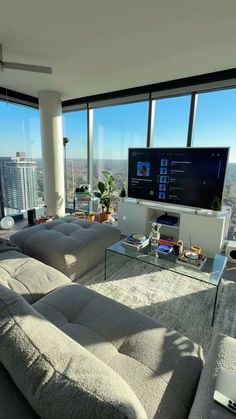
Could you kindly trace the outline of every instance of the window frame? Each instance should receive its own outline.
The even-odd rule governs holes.
[[[155,100],[163,98],[168,98],[182,96],[187,94],[191,96],[190,110],[189,115],[187,140],[186,141],[186,147],[191,147],[193,142],[193,136],[194,126],[197,109],[197,100],[199,94],[236,88],[236,68],[225,70],[163,82],[101,94],[86,97],[62,101],[62,113],[74,111],[87,110],[87,146],[88,182],[92,188],[93,180],[93,109],[102,108],[108,106],[126,104],[148,100],[149,103],[148,108],[147,135],[146,147],[152,147],[153,141],[153,131],[155,120]],[[0,87],[0,100],[15,104],[24,105],[34,108],[38,108],[38,98]],[[3,205],[0,190],[0,206]]]

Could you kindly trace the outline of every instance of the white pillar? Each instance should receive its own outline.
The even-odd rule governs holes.
[[[45,204],[47,207],[47,214],[52,215],[63,216],[65,213],[64,168],[63,144],[62,121],[62,115],[61,96],[59,93],[52,91],[39,91],[39,98],[40,119],[41,127],[41,133],[42,153],[44,172],[44,184]]]

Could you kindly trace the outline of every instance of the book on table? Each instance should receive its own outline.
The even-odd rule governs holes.
[[[139,234],[132,234],[122,241],[122,245],[125,247],[139,251],[140,250],[147,246],[149,243],[149,238],[146,237],[146,236]]]
[[[160,242],[156,248],[156,251],[159,253],[167,254],[172,252],[173,248],[173,245],[167,242],[166,243],[162,243]]]
[[[207,259],[207,256],[202,254],[196,254],[196,256],[194,256],[193,252],[188,251],[184,251],[177,259],[176,261],[177,263],[187,267],[200,270],[204,264]]]

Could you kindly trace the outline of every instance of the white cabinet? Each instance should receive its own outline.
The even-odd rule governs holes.
[[[134,233],[140,233],[148,236],[151,230],[151,223],[156,221],[158,217],[166,213],[170,215],[178,218],[178,222],[174,226],[162,225],[161,229],[161,233],[167,236],[173,237],[174,242],[179,239],[183,240],[186,247],[193,245],[201,247],[203,252],[210,256],[221,252],[227,232],[230,215],[230,210],[221,211],[217,216],[213,216],[210,212],[199,211],[195,212],[193,209],[170,206],[166,206],[162,204],[148,203],[138,203],[133,199],[127,199],[119,203],[118,216],[118,226],[124,236]]]
[[[129,235],[135,233],[146,234],[146,223],[147,211],[147,207],[142,205],[136,204],[134,205],[127,200],[123,202],[121,201],[119,202],[118,215],[118,227],[123,235]]]
[[[179,235],[180,239],[184,241],[184,244],[188,247],[191,245],[201,246],[203,252],[209,256],[212,256],[217,253],[221,253],[224,244],[225,236],[225,230],[226,218],[225,214],[220,214],[217,216],[202,215],[196,214],[184,213],[181,215],[180,224]]]
[[[157,218],[161,216],[166,213],[170,216],[176,217],[178,220],[176,224],[172,225],[168,225],[162,224],[162,226],[160,230],[161,234],[166,236],[166,239],[171,240],[178,241],[179,235],[180,217],[180,213],[177,212],[172,210],[170,211],[166,211],[166,209],[160,209],[153,207],[149,207],[147,208],[146,229],[146,235],[149,235],[151,230],[151,226],[153,222],[157,222]]]

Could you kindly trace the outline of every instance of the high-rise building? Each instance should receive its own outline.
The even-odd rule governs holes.
[[[37,172],[36,168],[37,166],[36,162],[31,159],[26,157],[25,153],[16,152],[16,157],[0,157],[0,166],[4,201],[5,207],[8,208],[18,210],[25,210],[37,206]]]

